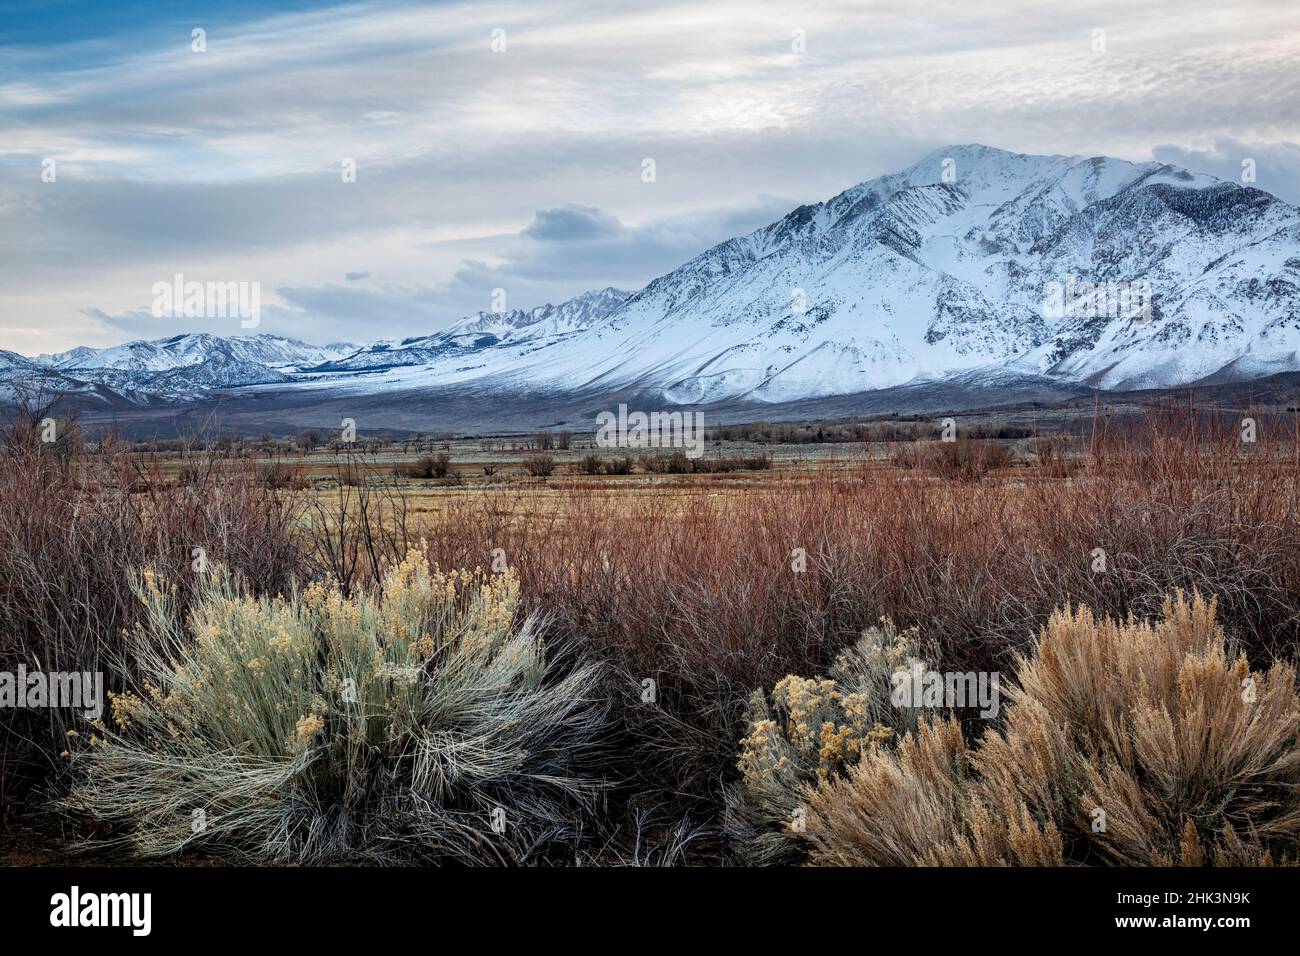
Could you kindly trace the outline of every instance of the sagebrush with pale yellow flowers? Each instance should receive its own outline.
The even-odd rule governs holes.
[[[136,692],[113,696],[109,724],[74,760],[80,777],[68,805],[108,824],[142,856],[169,855],[191,846],[252,859],[319,861],[364,855],[499,862],[581,826],[583,813],[602,789],[595,777],[605,720],[597,691],[601,676],[593,666],[578,664],[559,674],[547,657],[536,618],[517,621],[518,583],[513,574],[430,570],[421,549],[411,549],[406,560],[388,572],[376,593],[347,595],[317,582],[286,597],[256,598],[219,570],[200,586],[183,620],[175,596],[146,571],[136,587],[147,614],[130,639]]]
[[[801,859],[806,851],[799,834],[798,814],[812,786],[842,773],[859,758],[917,726],[917,709],[892,706],[890,696],[893,672],[933,659],[933,650],[921,642],[917,628],[899,631],[890,620],[882,618],[880,626],[867,629],[856,643],[840,654],[825,677],[786,676],[776,683],[770,696],[756,690],[749,699],[748,734],[741,742],[740,782],[727,793],[727,828],[736,840],[737,852],[745,862],[757,864],[789,863]]]

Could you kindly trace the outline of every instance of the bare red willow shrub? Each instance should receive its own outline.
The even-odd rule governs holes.
[[[1006,467],[1009,461],[1009,454],[1005,445],[962,437],[954,441],[941,441],[929,444],[927,458],[931,471],[939,477],[955,481],[976,482],[982,480],[995,470]]]

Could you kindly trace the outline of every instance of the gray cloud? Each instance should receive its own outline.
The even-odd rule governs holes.
[[[533,222],[522,231],[524,236],[542,241],[560,241],[602,239],[614,238],[623,228],[616,218],[596,207],[574,203],[560,208],[540,210],[536,213]]]
[[[1228,181],[1235,181],[1265,190],[1292,204],[1300,205],[1300,143],[1248,143],[1227,137],[1216,139],[1211,145],[1200,148],[1186,148],[1171,144],[1163,144],[1153,148],[1154,157],[1161,161],[1206,172]],[[1248,184],[1243,178],[1246,161],[1252,161],[1255,181]]]
[[[760,196],[758,201],[741,207],[706,210],[630,226],[596,206],[571,206],[556,210],[539,210],[532,223],[512,241],[500,243],[499,264],[492,266],[479,262],[467,262],[456,274],[457,279],[479,289],[511,280],[576,280],[588,287],[606,285],[638,287],[657,275],[669,272],[713,245],[776,220],[798,204],[790,199]]]

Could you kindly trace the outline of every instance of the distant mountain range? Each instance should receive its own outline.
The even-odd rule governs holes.
[[[222,390],[315,389],[356,394],[470,386],[478,393],[557,395],[635,390],[675,404],[735,400],[782,402],[925,383],[1033,380],[1127,389],[1242,380],[1300,368],[1300,211],[1260,190],[1160,163],[1137,164],[1104,157],[1028,156],[974,144],[938,150],[907,169],[859,184],[820,204],[799,207],[777,222],[708,250],[634,294],[607,287],[552,306],[471,316],[433,334],[395,341],[317,346],[274,335],[223,337],[199,334],[28,358],[0,351],[0,382],[43,386],[107,403],[179,403]]]
[[[265,334],[226,338],[208,334],[187,334],[151,341],[137,341],[103,349],[80,347],[67,352],[37,356],[34,361],[56,369],[88,371],[99,369],[110,369],[143,374],[167,372],[216,360],[252,363],[274,368],[312,366],[357,350],[358,346],[348,343],[315,346],[294,339]]]
[[[17,389],[91,397],[107,402],[114,398],[130,403],[149,404],[186,401],[219,389],[292,382],[298,373],[359,349],[349,342],[317,346],[281,336],[267,334],[227,337],[199,333],[178,335],[151,341],[135,341],[103,349],[79,347],[65,352],[39,355],[30,359],[8,352],[0,352],[0,378],[10,396]]]

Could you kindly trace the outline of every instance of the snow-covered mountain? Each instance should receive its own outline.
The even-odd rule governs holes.
[[[0,377],[8,378],[17,374],[34,372],[39,370],[41,364],[9,350],[0,349]]]
[[[317,346],[282,336],[267,334],[225,337],[204,333],[191,333],[154,340],[138,340],[103,349],[80,347],[61,353],[37,356],[34,361],[62,370],[81,370],[112,369],[136,373],[166,372],[215,360],[256,364],[273,368],[300,368],[320,364],[356,350],[358,346],[348,343]]]
[[[100,403],[112,400],[114,394],[105,394],[99,386],[69,377],[37,360],[27,358],[11,351],[0,349],[0,403],[28,403],[39,406],[52,397],[59,395],[89,397]]]
[[[862,183],[821,204],[799,207],[775,223],[711,248],[578,330],[517,340],[496,331],[480,339],[470,333],[499,318],[483,315],[410,346],[398,362],[389,343],[328,367],[385,369],[365,383],[366,390],[471,383],[512,391],[640,388],[658,392],[670,402],[693,403],[733,397],[778,401],[871,390],[959,375],[1004,382],[1009,375],[1032,375],[1111,388],[1179,385],[1209,378],[1251,377],[1300,366],[1300,212],[1262,191],[1158,163],[1134,163],[1102,157],[1028,156],[971,144],[938,150],[906,170]]]
[[[498,370],[498,376],[540,378],[559,388],[638,385],[658,389],[671,401],[694,402],[736,396],[775,401],[876,389],[982,368],[1015,370],[1110,388],[1177,385],[1216,375],[1253,376],[1300,366],[1300,212],[1262,191],[1156,163],[1136,164],[1102,157],[1024,156],[982,146],[956,146],[936,151],[909,169],[860,184],[823,203],[798,208],[776,223],[716,246],[648,286],[571,345],[554,349],[541,373],[531,376],[518,364]],[[1150,315],[1106,315],[1079,303],[1059,316],[1051,307],[1052,289],[1090,284],[1136,289],[1150,283]]]
[[[1002,381],[1028,376],[1108,388],[1154,387],[1248,378],[1300,368],[1300,211],[1260,190],[1159,163],[1135,163],[1103,157],[1030,156],[970,144],[939,149],[907,169],[861,183],[824,202],[797,208],[777,222],[713,247],[633,294],[605,288],[556,305],[471,316],[431,335],[364,345],[313,346],[273,336],[228,338],[194,335],[94,350],[82,349],[34,360],[69,376],[123,390],[174,390],[180,397],[214,387],[313,388],[368,392],[473,384],[478,390],[560,394],[632,388],[658,393],[668,402],[693,403],[733,397],[779,401],[873,390],[912,383]]]
[[[356,351],[357,346],[347,342],[318,346],[272,334],[224,337],[194,332],[156,340],[138,340],[103,349],[80,347],[61,353],[43,354],[26,361],[72,380],[103,386],[130,400],[185,399],[216,389],[291,382],[294,373]]]
[[[430,366],[472,358],[477,352],[498,356],[504,351],[521,349],[525,352],[552,345],[583,331],[608,315],[630,297],[631,293],[612,288],[587,292],[557,305],[547,304],[533,309],[478,313],[431,335],[400,340],[382,340],[343,358],[321,364],[315,371],[352,371],[417,366]],[[580,336],[575,344],[581,346]]]

